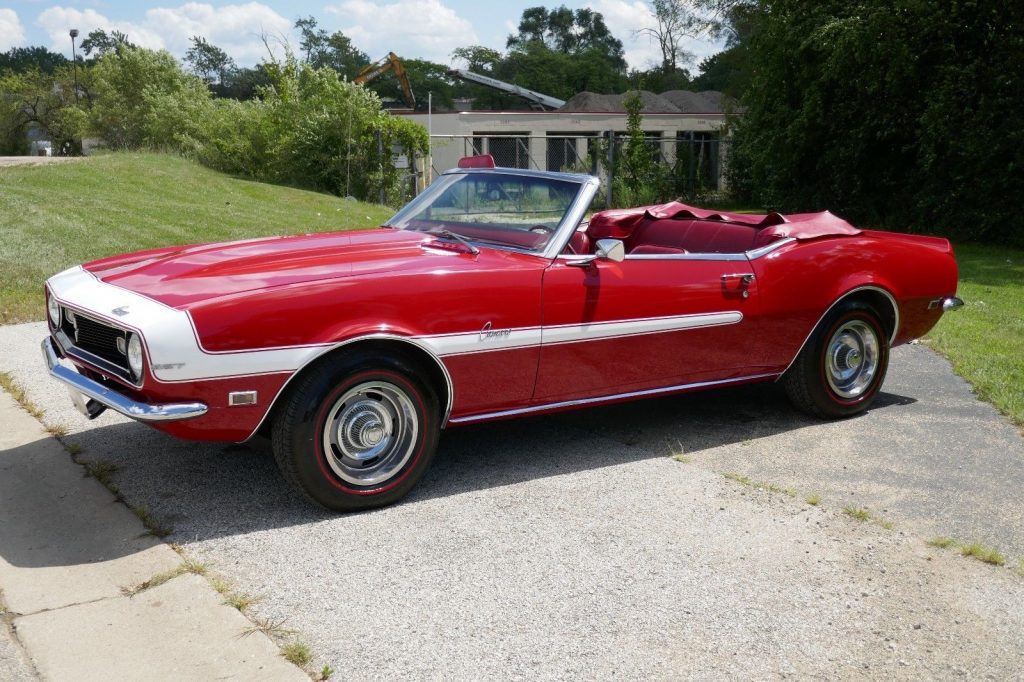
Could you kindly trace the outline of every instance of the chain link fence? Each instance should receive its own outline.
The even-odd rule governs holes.
[[[465,156],[491,154],[499,167],[593,174],[601,180],[601,190],[597,205],[615,206],[616,175],[623,173],[623,151],[629,138],[625,132],[607,131],[603,132],[564,134],[552,133],[544,135],[512,134],[431,135],[430,177],[434,177],[457,165],[459,159]],[[666,186],[662,191],[669,198],[693,199],[726,190],[723,170],[729,141],[712,132],[674,131],[670,133],[648,134],[642,139],[650,149],[652,161],[659,167]]]

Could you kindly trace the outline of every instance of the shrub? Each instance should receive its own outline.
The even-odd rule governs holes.
[[[1024,193],[1024,82],[1019,73],[1024,57],[1024,24],[1020,4],[983,0],[949,4],[927,0],[826,0],[814,4],[796,0],[761,0],[762,17],[749,45],[753,81],[744,96],[745,114],[737,121],[729,166],[731,186],[740,197],[776,210],[832,210],[865,223],[897,228],[936,231],[955,238],[1024,244],[1020,215]]]
[[[402,204],[406,188],[401,186],[402,177],[392,160],[395,150],[407,154],[426,152],[428,136],[424,127],[386,113],[375,93],[342,80],[335,71],[327,68],[318,69],[290,58],[283,62],[263,65],[270,84],[259,89],[259,97],[251,100],[213,99],[202,80],[184,73],[169,53],[124,47],[103,57],[96,66],[96,97],[91,119],[94,128],[111,148],[150,148],[175,150],[219,170],[262,180],[375,200],[382,194],[386,203]]]

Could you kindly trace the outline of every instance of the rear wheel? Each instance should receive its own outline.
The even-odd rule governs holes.
[[[875,310],[867,304],[854,300],[840,303],[817,327],[784,377],[782,382],[791,401],[799,409],[813,415],[826,418],[842,418],[859,414],[868,408],[877,394],[886,374],[889,356],[888,338]]]
[[[390,504],[404,496],[423,474],[435,454],[439,433],[439,406],[437,396],[413,365],[398,358],[379,358],[360,354],[327,359],[307,372],[284,397],[273,423],[272,443],[276,461],[284,477],[315,503],[336,511],[352,511]]]

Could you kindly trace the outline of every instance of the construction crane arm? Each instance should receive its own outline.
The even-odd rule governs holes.
[[[466,81],[490,87],[520,97],[529,101],[537,107],[549,109],[557,109],[565,105],[566,101],[483,75],[461,69],[453,69],[448,72],[450,76],[458,77]]]
[[[374,80],[388,71],[393,71],[400,84],[406,103],[410,109],[415,109],[416,103],[414,94],[404,66],[398,56],[392,51],[388,55],[369,65],[359,72],[352,81],[357,84],[364,85]]]

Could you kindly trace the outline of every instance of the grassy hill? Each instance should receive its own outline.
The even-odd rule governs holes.
[[[176,156],[157,154],[112,154],[52,165],[0,167],[0,324],[44,318],[42,284],[48,276],[75,264],[108,255],[166,245],[229,240],[260,236],[361,228],[379,225],[394,212],[389,209],[312,192],[232,178]]]

